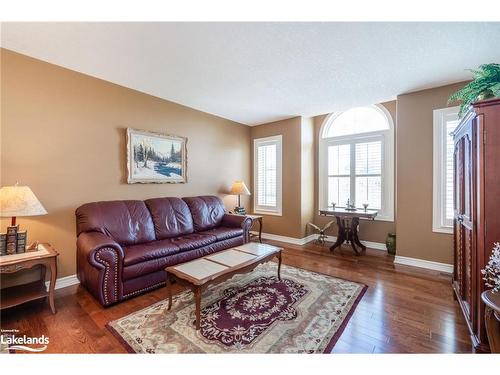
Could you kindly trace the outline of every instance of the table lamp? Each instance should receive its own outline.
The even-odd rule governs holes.
[[[241,206],[241,202],[240,197],[242,195],[251,195],[251,194],[249,190],[243,181],[235,181],[232,186],[230,192],[230,194],[234,195],[238,195],[238,205],[239,206],[235,207],[234,212],[237,214],[245,215],[246,213],[245,209]]]
[[[28,186],[18,186],[17,184],[14,186],[5,186],[0,189],[0,217],[11,217],[11,226],[7,228],[6,243],[6,248],[7,254],[11,254],[15,252],[24,252],[27,236],[26,232],[18,232],[18,227],[16,224],[16,218],[24,216],[34,216],[48,214],[45,209]]]

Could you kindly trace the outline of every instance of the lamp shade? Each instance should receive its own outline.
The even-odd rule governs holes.
[[[5,186],[0,189],[0,217],[14,217],[44,215],[48,213],[28,186],[19,186]]]
[[[235,181],[232,186],[230,192],[230,194],[235,195],[251,195],[250,191],[249,190],[243,181]]]

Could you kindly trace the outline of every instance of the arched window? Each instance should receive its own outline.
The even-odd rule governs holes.
[[[346,207],[347,199],[358,208],[363,208],[363,204],[368,204],[368,209],[378,210],[377,220],[394,221],[394,127],[391,116],[383,106],[370,106],[353,108],[341,113],[331,115],[327,117],[320,131],[319,163],[320,209],[331,209],[333,202],[338,207]]]

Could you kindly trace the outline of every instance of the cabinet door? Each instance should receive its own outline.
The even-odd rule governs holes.
[[[474,325],[476,320],[475,308],[476,306],[475,290],[476,286],[476,266],[474,225],[475,219],[475,172],[473,168],[475,161],[475,149],[474,135],[472,131],[473,127],[473,119],[469,125],[465,127],[459,136],[455,143],[455,219],[454,223],[455,227],[455,271],[456,285],[459,291],[459,297],[462,301],[463,309],[467,319]]]

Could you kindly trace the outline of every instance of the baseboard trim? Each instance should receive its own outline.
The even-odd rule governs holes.
[[[442,263],[431,261],[414,258],[408,257],[399,256],[395,256],[394,264],[398,264],[411,266],[428,269],[450,274],[453,273],[453,265],[451,264]]]
[[[74,285],[79,284],[79,281],[76,275],[76,274],[56,279],[55,290],[67,287]],[[47,288],[48,290],[49,285],[48,281],[45,282]]]
[[[267,233],[262,233],[262,238],[265,239],[273,240],[292,244],[297,245],[304,245],[308,243],[317,239],[318,234],[312,234],[308,236],[301,238],[296,238],[285,236],[278,235]],[[368,241],[361,241],[362,244],[371,249],[379,250],[383,251],[387,251],[385,243],[380,243]],[[334,236],[328,236],[327,241],[331,242],[335,242],[337,238]],[[256,235],[259,233],[255,231],[251,231],[252,234]]]

